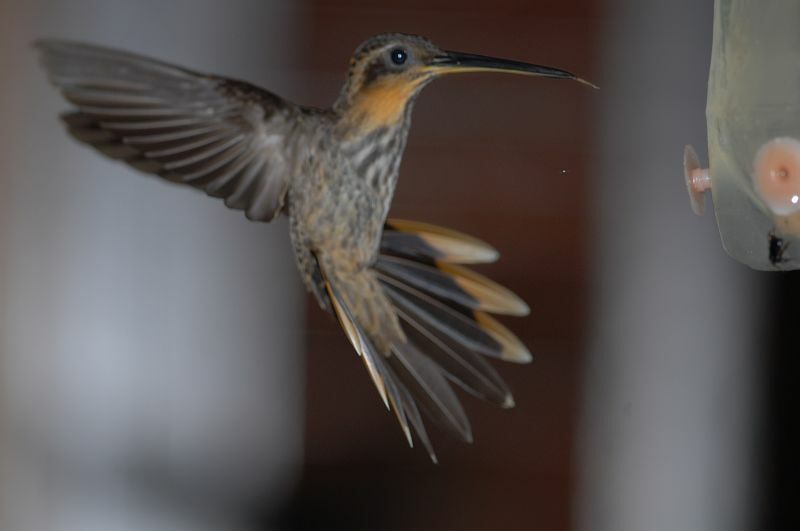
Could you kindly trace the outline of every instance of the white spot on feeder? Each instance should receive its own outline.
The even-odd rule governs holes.
[[[758,151],[755,157],[753,176],[754,187],[757,193],[774,214],[781,216],[787,216],[800,211],[800,141],[787,137],[779,137],[766,142]]]

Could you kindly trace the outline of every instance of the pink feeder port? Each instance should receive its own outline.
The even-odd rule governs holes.
[[[701,167],[696,153],[692,146],[686,145],[684,152],[684,175],[692,209],[695,214],[702,215],[704,211],[705,201],[705,192],[710,189],[712,185],[709,170]]]
[[[760,148],[755,157],[753,178],[755,190],[775,215],[784,216],[800,212],[800,142],[792,138],[785,137],[772,139]]]

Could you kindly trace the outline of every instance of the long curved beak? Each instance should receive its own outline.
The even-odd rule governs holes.
[[[442,55],[435,57],[428,68],[432,72],[437,75],[441,75],[453,73],[480,72],[499,72],[552,78],[571,79],[587,85],[597,90],[597,86],[569,72],[559,69],[516,61],[458,52],[447,51]]]

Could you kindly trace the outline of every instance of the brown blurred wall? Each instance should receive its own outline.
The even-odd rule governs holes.
[[[535,358],[532,366],[499,366],[514,391],[517,408],[502,412],[461,393],[476,435],[473,446],[456,443],[443,433],[434,433],[441,464],[434,467],[421,450],[409,450],[393,416],[384,409],[362,365],[331,318],[309,304],[307,432],[306,467],[300,495],[354,508],[359,516],[344,516],[331,509],[331,526],[336,518],[350,518],[348,528],[483,530],[568,529],[574,473],[573,453],[580,366],[585,331],[587,200],[585,196],[593,92],[580,84],[497,75],[457,76],[435,82],[419,98],[391,216],[427,221],[460,230],[487,240],[501,252],[501,260],[480,270],[520,294],[533,308],[528,318],[503,320],[529,346]],[[592,80],[597,1],[474,1],[448,2],[415,0],[395,2],[312,1],[309,14],[312,40],[308,52],[313,89],[307,96],[318,105],[330,104],[338,92],[350,54],[362,40],[375,33],[394,31],[425,35],[443,48],[522,60],[566,68]]]

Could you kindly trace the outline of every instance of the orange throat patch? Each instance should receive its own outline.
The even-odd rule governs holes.
[[[395,125],[402,120],[406,105],[417,89],[423,78],[411,79],[398,77],[391,79],[377,81],[374,85],[362,90],[356,97],[350,112],[353,121],[359,130],[368,131],[381,127],[387,127]]]

